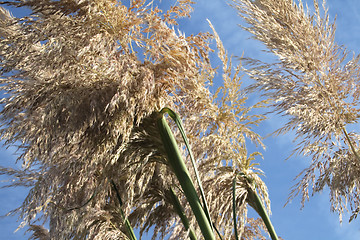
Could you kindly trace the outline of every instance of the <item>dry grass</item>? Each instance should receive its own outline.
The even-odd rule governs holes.
[[[331,209],[339,213],[340,217],[347,207],[354,213],[351,219],[356,216],[360,208],[359,194],[360,190],[360,163],[357,151],[360,138],[358,132],[351,132],[347,138],[347,128],[359,120],[359,96],[360,91],[359,76],[359,56],[349,57],[349,51],[335,42],[335,23],[330,22],[324,2],[322,10],[314,0],[315,13],[311,14],[301,3],[290,0],[260,0],[256,1],[240,0],[234,0],[233,5],[248,24],[245,29],[252,33],[254,37],[264,43],[270,52],[278,57],[278,61],[271,63],[265,63],[252,59],[247,59],[247,72],[256,82],[249,90],[262,90],[264,94],[273,100],[273,111],[289,117],[287,123],[275,133],[280,134],[290,131],[295,131],[298,145],[294,153],[311,157],[312,161],[311,165],[298,176],[300,180],[292,191],[291,198],[301,193],[303,204],[309,197],[309,190],[313,194],[320,191],[325,187],[330,188]]]
[[[174,212],[168,190],[178,184],[166,161],[164,150],[155,124],[158,111],[164,107],[172,108],[182,117],[199,169],[211,210],[212,217],[226,239],[232,237],[231,196],[232,180],[240,170],[254,178],[265,202],[269,205],[266,186],[255,173],[252,163],[253,155],[248,154],[245,144],[246,137],[261,145],[261,138],[250,129],[264,118],[250,113],[251,107],[245,107],[246,98],[240,89],[239,65],[234,71],[219,38],[215,35],[221,58],[224,64],[224,85],[213,95],[209,90],[216,70],[209,63],[211,34],[206,33],[187,37],[175,30],[177,18],[188,16],[192,8],[191,1],[179,1],[167,12],[162,12],[153,1],[132,0],[128,6],[115,1],[38,0],[8,2],[14,6],[27,6],[33,11],[32,15],[21,19],[12,17],[5,10],[1,10],[0,32],[1,66],[1,90],[8,94],[1,101],[3,108],[1,115],[1,138],[9,145],[17,145],[23,154],[18,159],[23,165],[22,171],[3,169],[1,173],[15,176],[16,185],[30,186],[30,191],[22,206],[14,211],[35,231],[34,236],[44,236],[43,228],[36,225],[48,220],[50,227],[48,235],[53,239],[123,239],[125,232],[114,191],[111,187],[110,180],[114,180],[120,191],[124,206],[124,210],[132,225],[145,233],[154,225],[153,238],[183,239],[187,235]],[[247,237],[259,236],[259,226],[256,221],[247,222],[244,200],[245,193],[241,183],[244,179],[239,178],[237,203],[241,220],[239,226]],[[181,192],[175,189],[196,232],[200,233]]]

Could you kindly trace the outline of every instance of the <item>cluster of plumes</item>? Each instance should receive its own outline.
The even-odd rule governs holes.
[[[23,170],[1,168],[1,174],[13,175],[14,180],[9,186],[27,186],[31,188],[22,206],[15,210],[34,233],[32,239],[126,239],[126,233],[115,192],[110,183],[112,179],[119,190],[123,204],[123,209],[132,226],[140,228],[141,234],[153,227],[153,238],[184,239],[187,234],[175,213],[168,193],[170,188],[179,185],[166,161],[166,157],[156,125],[157,113],[164,107],[172,108],[182,117],[201,175],[214,223],[227,240],[232,235],[233,227],[231,212],[232,180],[241,171],[256,181],[261,198],[269,205],[266,186],[255,173],[252,164],[254,155],[246,153],[245,136],[261,145],[261,138],[250,129],[262,120],[264,116],[248,115],[251,108],[244,106],[246,98],[240,90],[239,72],[231,73],[232,65],[225,52],[218,37],[216,37],[221,58],[224,63],[224,85],[213,95],[208,91],[216,70],[209,64],[211,34],[202,34],[186,37],[172,28],[176,23],[176,18],[188,16],[191,10],[191,1],[179,1],[163,13],[154,1],[132,0],[127,6],[118,1],[104,0],[35,0],[6,2],[11,5],[31,8],[32,15],[21,18],[15,18],[1,8],[0,32],[1,74],[1,88],[6,94],[2,100],[3,108],[1,112],[1,138],[9,145],[17,145],[22,155],[18,158],[23,164]],[[261,235],[261,225],[256,220],[246,221],[247,180],[238,176],[237,193],[237,207],[240,217],[239,228],[249,240]],[[200,232],[180,190],[174,188],[196,232],[200,237]],[[48,232],[40,225],[47,220],[50,227]]]
[[[332,205],[332,210],[339,212],[340,217],[348,204],[353,212],[352,220],[360,210],[360,160],[357,153],[360,137],[358,133],[354,132],[348,133],[349,128],[353,128],[352,124],[357,123],[359,116],[359,96],[360,91],[359,72],[359,57],[354,57],[349,60],[348,52],[334,41],[335,28],[334,23],[330,23],[324,1],[322,12],[317,1],[314,1],[315,14],[310,14],[309,10],[305,10],[301,2],[297,4],[290,0],[259,0],[255,1],[241,0],[236,0],[233,5],[250,26],[244,28],[253,34],[256,39],[262,41],[270,51],[278,57],[279,61],[268,64],[252,59],[247,59],[248,73],[256,82],[250,89],[263,90],[265,95],[274,100],[274,112],[288,116],[289,120],[277,133],[284,133],[292,130],[296,130],[296,140],[300,140],[294,152],[312,158],[312,164],[297,177],[303,177],[292,191],[292,197],[302,193],[303,204],[309,197],[309,188],[313,193],[321,191],[327,185],[330,189],[330,198]]]

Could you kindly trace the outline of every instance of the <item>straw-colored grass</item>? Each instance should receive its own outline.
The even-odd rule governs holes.
[[[264,43],[268,50],[276,56],[278,60],[272,63],[266,63],[253,59],[246,59],[244,63],[248,73],[255,81],[250,90],[262,91],[264,95],[273,100],[272,108],[274,112],[288,117],[285,125],[276,131],[277,135],[294,130],[298,144],[293,153],[312,158],[312,163],[298,175],[299,182],[294,186],[290,199],[301,194],[303,203],[309,199],[309,195],[320,192],[325,188],[330,188],[331,211],[337,211],[341,219],[343,211],[352,210],[352,215],[350,220],[356,217],[360,208],[360,190],[359,133],[355,131],[348,132],[359,119],[360,115],[359,100],[360,95],[359,72],[359,56],[350,57],[349,51],[335,42],[335,22],[330,21],[324,0],[322,9],[317,0],[314,1],[314,14],[305,8],[301,1],[285,0],[234,0],[233,5],[247,23],[244,28],[255,36],[254,38]]]
[[[10,175],[13,179],[8,186],[27,186],[31,190],[22,205],[14,211],[23,219],[23,225],[30,225],[35,237],[58,239],[126,239],[129,227],[140,229],[140,235],[150,230],[154,239],[185,239],[189,234],[189,229],[182,223],[168,189],[173,189],[193,230],[192,234],[201,240],[202,232],[184,193],[178,187],[180,183],[170,164],[157,126],[158,112],[165,107],[173,109],[181,118],[190,143],[205,195],[213,225],[217,227],[224,240],[233,237],[232,196],[232,182],[239,170],[255,180],[262,202],[269,206],[266,186],[256,174],[257,170],[252,163],[254,155],[246,152],[245,137],[260,145],[262,138],[251,129],[265,118],[261,115],[252,115],[250,111],[254,107],[261,107],[262,103],[252,107],[245,107],[246,97],[241,90],[240,66],[234,68],[215,32],[186,36],[176,29],[176,18],[189,16],[192,8],[191,1],[173,1],[174,6],[165,11],[160,10],[160,5],[156,1],[133,0],[127,5],[111,0],[82,1],[74,0],[53,1],[49,0],[14,1],[6,4],[29,7],[33,14],[24,18],[12,17],[6,10],[0,9],[1,89],[5,94],[2,102],[0,137],[9,145],[17,145],[21,154],[18,160],[24,166],[20,171],[1,167],[0,174]],[[247,205],[244,201],[246,190],[244,178],[238,178],[235,203],[237,211],[239,236],[243,235],[250,239],[261,236],[261,225],[258,221],[247,218]],[[210,44],[213,38],[216,42],[220,58],[223,63],[223,84],[214,94],[210,90],[216,70],[210,63]],[[181,139],[174,126],[170,123],[191,179],[195,180],[196,176]],[[44,221],[50,224],[48,231],[40,226]],[[116,194],[111,182],[115,184],[120,196]],[[199,184],[195,184],[195,192],[199,193]]]

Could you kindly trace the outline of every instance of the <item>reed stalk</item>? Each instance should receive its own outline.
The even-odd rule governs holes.
[[[189,221],[184,212],[184,210],[181,205],[181,204],[174,191],[173,188],[170,188],[170,195],[172,199],[173,206],[175,210],[179,216],[185,228],[189,233],[189,238],[192,240],[198,240],[194,231],[191,227]]]
[[[257,193],[255,188],[249,183],[249,185],[247,189],[248,191],[247,201],[250,206],[257,212],[262,219],[270,235],[272,240],[279,240],[279,239],[274,228],[272,224],[269,216],[258,194]]]
[[[128,236],[130,240],[137,240],[136,236],[130,223],[122,209],[123,204],[118,190],[116,186],[116,185],[112,179],[111,182],[111,183],[116,193],[116,195],[120,205],[120,210],[121,216],[124,222],[125,222],[126,230]]]
[[[191,181],[190,175],[186,166],[183,160],[176,141],[168,124],[165,118],[161,112],[157,123],[160,134],[168,159],[169,164],[174,172],[188,201],[191,208],[194,214],[201,231],[203,235],[205,240],[216,240],[212,229],[211,223],[208,218],[209,213],[206,213],[202,205],[198,196],[192,180]]]
[[[211,226],[213,230],[214,228],[209,212],[209,209],[205,196],[202,184],[200,178],[198,170],[196,166],[195,160],[191,150],[191,148],[185,133],[182,123],[181,118],[178,116],[179,115],[169,108],[165,107],[160,112],[161,114],[168,113],[168,114],[175,122],[180,132],[188,152],[193,168],[198,186],[199,186],[200,194],[203,204],[204,209]]]

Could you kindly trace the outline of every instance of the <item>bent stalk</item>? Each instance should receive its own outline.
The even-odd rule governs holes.
[[[176,195],[173,189],[174,188],[170,188],[170,195],[172,199],[173,203],[173,206],[175,210],[179,216],[186,230],[189,231],[189,238],[192,240],[197,240],[194,230],[191,227],[189,221],[184,212],[184,210],[181,205],[179,200]]]
[[[214,228],[209,211],[208,205],[205,196],[202,184],[200,180],[199,172],[198,172],[194,158],[187,138],[180,118],[175,112],[170,109],[166,107],[160,111],[160,114],[168,113],[168,114],[175,122],[178,128],[179,129],[184,142],[189,154],[190,159],[194,170],[197,183],[199,187],[201,198],[202,198],[203,206],[205,212],[212,228]]]
[[[251,207],[257,212],[262,219],[270,235],[272,240],[279,240],[274,228],[269,217],[263,204],[259,196],[254,188],[249,183],[247,200],[246,200]],[[249,181],[248,177],[244,177]]]
[[[159,114],[159,118],[157,121],[158,128],[168,157],[169,164],[174,172],[179,181],[183,191],[195,216],[200,228],[203,235],[206,240],[216,240],[210,223],[208,217],[203,208],[192,181],[189,173],[180,153],[178,146],[169,126],[163,114]]]
[[[121,207],[123,206],[123,204],[119,193],[115,183],[112,179],[111,182],[111,183],[115,191],[117,197],[120,204],[120,210],[121,216],[123,220],[124,221],[126,226],[126,230],[128,234],[129,239],[132,240],[137,240],[137,239],[128,219],[126,217]]]

